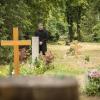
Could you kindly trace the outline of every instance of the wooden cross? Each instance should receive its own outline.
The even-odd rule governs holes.
[[[14,27],[13,30],[13,40],[7,40],[9,41],[3,40],[1,40],[1,46],[14,46],[14,67],[15,75],[19,75],[20,73],[20,67],[19,54],[19,46],[24,45],[31,45],[31,40],[18,40],[19,36],[18,27]]]

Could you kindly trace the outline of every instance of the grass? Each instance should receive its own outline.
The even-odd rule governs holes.
[[[50,70],[48,70],[43,74],[46,75],[61,75],[74,76],[80,75],[86,72],[88,70],[85,68],[81,68],[81,69],[77,67],[72,67],[67,65],[61,64],[57,65],[59,64],[55,64],[54,68]]]
[[[9,75],[9,66],[7,65],[3,66],[0,66],[0,78],[1,76],[4,77],[8,75]]]

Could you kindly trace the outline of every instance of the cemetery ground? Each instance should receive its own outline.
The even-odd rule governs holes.
[[[24,63],[21,67],[21,74],[24,75],[45,75],[43,76],[48,75],[57,75],[61,77],[63,77],[63,75],[68,75],[76,77],[77,81],[78,80],[80,87],[81,100],[99,100],[100,98],[96,97],[88,97],[84,95],[84,89],[86,81],[86,76],[87,72],[91,69],[100,68],[100,43],[80,43],[80,44],[82,48],[79,50],[81,51],[77,58],[75,56],[68,54],[67,55],[67,50],[68,51],[70,47],[69,46],[65,46],[65,43],[61,41],[58,41],[60,42],[54,44],[54,43],[52,44],[51,42],[48,46],[48,48],[54,55],[54,60],[50,66],[49,67],[53,66],[53,68],[50,68],[44,71],[44,69],[35,70],[37,69],[34,70],[36,71],[32,70],[31,64],[30,66],[29,61],[25,64]],[[7,76],[7,75],[9,72],[9,65],[1,65],[0,68],[0,76]],[[87,58],[89,59],[86,59]]]

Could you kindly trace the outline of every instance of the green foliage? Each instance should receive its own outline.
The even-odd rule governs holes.
[[[0,64],[6,64],[10,62],[13,58],[13,48],[9,47],[0,47]]]
[[[99,41],[100,43],[100,23],[96,24],[93,28],[94,38],[93,36],[94,41],[98,42]]]
[[[25,65],[21,67],[21,75],[41,75],[42,73],[42,75],[48,70],[52,69],[53,68],[52,65],[46,65],[44,61],[40,59],[38,60],[36,60],[34,64],[29,67],[30,66]]]
[[[84,34],[86,33],[82,34],[82,41],[85,42],[93,42],[93,35],[89,34]]]
[[[89,81],[86,87],[86,94],[90,96],[100,96],[100,78],[89,78]]]
[[[9,75],[9,66],[0,66],[0,77],[7,77],[5,76]]]
[[[42,66],[45,66],[45,64],[43,60],[39,59],[35,59],[34,65],[37,69],[38,68]]]
[[[13,48],[11,47],[1,47],[0,45],[0,64],[5,64],[11,61],[13,57]],[[9,35],[5,33],[6,29],[2,32],[4,32],[4,35],[1,31],[0,34],[0,40],[7,40],[9,37]]]
[[[10,29],[14,26],[18,26],[24,29],[28,29],[31,25],[30,19],[28,18],[30,15],[29,8],[28,7],[24,2],[24,0],[11,0],[7,1],[5,3],[5,1],[2,3],[1,4],[2,9],[1,10],[3,13],[1,17],[3,19],[3,23],[6,28],[10,28]]]
[[[26,65],[26,67],[22,67],[21,70],[21,75],[25,75],[23,76],[30,75],[39,75],[43,74],[46,70],[45,71],[45,67],[34,68],[30,67],[29,69]]]
[[[97,28],[100,21],[100,11],[98,6],[100,2],[99,0],[93,1],[94,0],[90,0],[86,2],[88,2],[88,5],[86,9],[85,8],[85,12],[83,16],[82,15],[81,25],[81,29],[82,33],[83,41],[90,41],[88,42],[94,41],[98,42],[99,38],[99,36],[97,35],[96,37],[95,34],[100,34],[98,33],[100,32],[96,29],[95,28],[96,26]]]
[[[65,34],[67,30],[66,28],[67,26],[62,22],[64,21],[59,21],[59,23],[57,19],[53,19],[49,20],[50,21],[46,24],[47,26],[47,28],[50,33],[51,37],[52,36],[51,40],[55,40],[55,41],[60,39],[58,38],[62,35],[66,35]]]
[[[89,62],[90,60],[90,56],[88,55],[86,55],[84,59],[85,61]]]
[[[95,33],[99,35],[100,35],[100,23],[96,24],[93,28],[93,33]]]
[[[100,7],[98,6],[100,3],[100,1],[98,0],[95,1],[91,0],[53,0],[55,1],[49,0],[50,1],[46,0],[11,0],[7,1],[4,0],[0,1],[0,25],[2,25],[6,28],[10,30],[10,33],[13,26],[19,26],[23,33],[24,32],[33,31],[38,27],[36,27],[38,22],[42,21],[53,36],[56,37],[55,34],[62,35],[66,34],[66,35],[69,39],[71,36],[74,40],[74,35],[77,34],[77,39],[81,38],[81,35],[90,34],[92,34],[92,30],[95,25],[96,27],[97,21],[98,20],[100,20]],[[76,24],[76,28],[74,32],[74,23]],[[83,39],[84,41],[87,39]],[[84,35],[83,38],[85,38]],[[69,34],[69,38],[68,36]],[[90,38],[89,36],[88,38]],[[86,34],[83,34],[84,33]],[[91,42],[91,39],[90,40]]]
[[[11,60],[9,67],[9,75],[12,75],[14,67],[13,64],[13,62]]]

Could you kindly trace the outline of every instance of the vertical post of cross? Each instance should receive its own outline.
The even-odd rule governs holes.
[[[15,75],[19,75],[20,70],[19,69],[19,47],[20,46],[16,45],[14,47],[14,67]],[[13,30],[13,40],[18,40],[19,36],[18,29],[18,27],[14,27]]]

